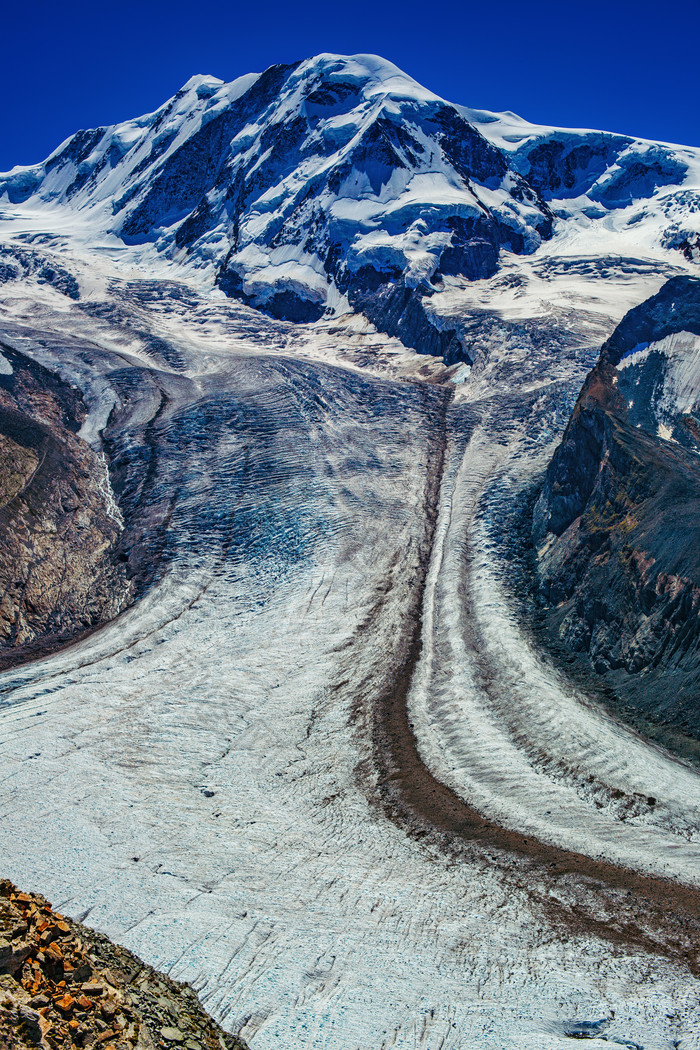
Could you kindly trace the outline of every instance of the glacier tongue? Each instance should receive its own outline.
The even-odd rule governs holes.
[[[481,323],[494,348],[456,391],[414,381],[431,363],[358,327],[288,326],[224,299],[202,299],[192,286],[122,275],[82,304],[45,285],[32,300],[16,281],[3,305],[3,337],[86,387],[94,415],[89,433],[104,430],[119,477],[138,477],[136,449],[157,453],[149,488],[131,516],[162,515],[167,556],[157,580],[119,620],[68,650],[0,676],[0,738],[5,802],[15,816],[0,827],[5,870],[181,979],[191,980],[215,1015],[262,1050],[284,1044],[357,1050],[370,1046],[473,1049],[485,1045],[564,1050],[573,1030],[605,1020],[608,1038],[659,1050],[700,1030],[695,984],[673,953],[687,933],[660,929],[640,890],[610,889],[599,876],[569,873],[556,846],[576,845],[596,865],[621,859],[633,869],[691,882],[697,869],[697,777],[654,751],[657,808],[628,811],[648,784],[642,743],[581,703],[545,666],[531,689],[533,657],[511,614],[493,529],[559,429],[593,351],[613,325],[607,314],[657,277],[642,270],[596,284],[600,295],[587,321],[567,328],[580,286],[567,270],[557,282],[559,309],[531,322],[507,320],[522,300],[490,281],[491,307],[501,298],[501,316]],[[435,509],[437,524],[422,620],[423,652],[409,711],[427,766],[465,798],[521,833],[538,832],[555,852],[541,866],[509,849],[401,822],[382,801],[373,711],[403,665]],[[657,955],[624,935],[635,923],[659,938]],[[486,657],[493,686],[485,692],[480,676]],[[516,711],[505,703],[513,688],[521,699]]]

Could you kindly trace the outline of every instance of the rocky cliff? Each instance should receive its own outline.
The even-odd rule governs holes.
[[[78,392],[59,377],[6,344],[0,344],[0,667],[8,666],[48,650],[114,617],[129,600],[132,588],[116,551],[122,530],[121,516],[112,494],[105,460],[77,435],[87,411]]]
[[[656,295],[628,313],[601,351],[600,360],[586,381],[562,441],[551,462],[534,514],[533,530],[538,549],[539,589],[550,629],[571,650],[581,655],[622,701],[653,725],[700,740],[700,548],[697,529],[700,518],[700,279],[681,277],[670,279]]]

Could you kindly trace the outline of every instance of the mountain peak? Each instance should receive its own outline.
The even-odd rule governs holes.
[[[425,88],[394,64],[378,55],[368,54],[359,54],[348,56],[330,53],[323,53],[305,60],[299,67],[299,75],[318,74],[328,79],[341,78],[347,82],[361,83],[365,85],[365,93],[368,97],[377,92],[417,98],[438,99],[436,95]]]
[[[202,86],[209,87],[218,87],[223,86],[224,81],[219,78],[206,74],[196,74],[189,78],[189,80],[183,85],[178,94],[186,91],[195,90]]]
[[[429,322],[424,301],[445,274],[485,277],[496,271],[500,249],[530,253],[552,232],[549,210],[505,159],[457,110],[379,56],[322,54],[297,63],[281,65],[225,83],[213,77],[197,76],[154,114],[111,128],[79,133],[44,164],[0,185],[15,204],[30,197],[81,210],[101,230],[116,234],[126,245],[151,241],[161,253],[214,269],[219,288],[281,318],[315,320],[326,310],[350,307],[364,312],[379,326],[430,352],[463,355],[454,331],[442,332]],[[403,319],[418,310],[421,334],[409,336]]]

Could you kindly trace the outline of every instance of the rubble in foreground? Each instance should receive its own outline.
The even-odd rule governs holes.
[[[10,882],[3,879],[0,883],[0,1046],[9,1050],[36,1048],[43,1050],[103,1049],[107,1050],[248,1050],[242,1041],[224,1031],[204,1011],[194,990],[155,971],[132,953],[102,935],[55,912],[43,896],[21,892]]]

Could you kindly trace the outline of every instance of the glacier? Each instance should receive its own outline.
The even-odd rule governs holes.
[[[0,674],[3,874],[47,895],[57,908],[101,929],[177,979],[191,981],[211,1013],[259,1050],[285,1045],[353,1050],[369,1047],[564,1050],[574,1038],[653,1050],[700,1048],[697,918],[700,899],[700,780],[695,768],[636,734],[561,673],[522,626],[508,545],[522,501],[545,469],[587,373],[623,315],[675,275],[696,274],[700,150],[586,131],[561,131],[445,103],[381,58],[324,56],[227,83],[197,76],[153,115],[73,136],[43,164],[0,175],[1,340],[79,387],[90,411],[80,434],[107,459],[139,599],[113,621],[65,649]],[[687,341],[676,341],[664,392],[685,405]]]

